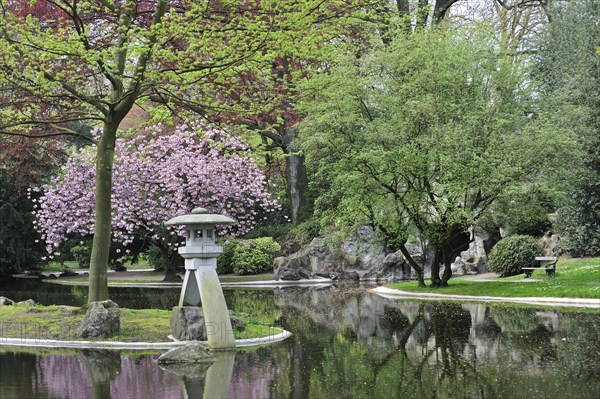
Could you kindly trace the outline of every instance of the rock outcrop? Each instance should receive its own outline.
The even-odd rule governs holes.
[[[210,353],[206,344],[198,342],[191,342],[183,346],[178,347],[167,352],[160,356],[157,360],[159,364],[182,363],[212,363],[217,359]]]
[[[12,300],[3,296],[0,296],[0,306],[11,306],[15,304],[16,303]]]
[[[308,245],[289,255],[276,258],[273,265],[276,280],[283,280],[294,281],[319,277],[330,278],[334,280],[398,280],[416,278],[416,275],[401,252],[386,253],[383,246],[378,243],[370,226],[362,226],[356,234],[345,241],[337,248],[333,248],[325,237],[317,237]],[[481,234],[475,233],[468,249],[460,254],[452,266],[453,275],[474,274],[486,272],[487,253],[497,238],[492,234]],[[431,264],[432,254],[428,253],[424,255],[421,246],[416,244],[406,244],[406,248],[413,259],[419,264],[424,264],[425,278],[429,278],[431,271]]]
[[[76,334],[80,338],[109,338],[118,335],[120,330],[120,310],[117,304],[110,300],[90,302],[84,319],[82,323],[79,327]]]
[[[275,258],[273,265],[276,279],[293,281],[310,278],[322,277],[337,280],[351,280],[408,279],[412,277],[411,270],[400,252],[386,254],[382,245],[377,242],[371,227],[363,226],[352,236],[335,249],[328,242],[327,238],[321,237],[316,238],[307,246],[287,256]],[[418,260],[422,255],[421,250],[410,246]]]
[[[204,320],[204,315],[201,307],[193,306],[173,307],[173,309],[170,320],[172,335],[175,339],[182,341],[199,341],[207,339]]]

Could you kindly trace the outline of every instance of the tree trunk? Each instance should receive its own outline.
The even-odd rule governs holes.
[[[440,261],[443,257],[440,250],[436,248],[434,252],[434,255],[431,266],[431,287],[440,287],[441,285],[441,279],[439,275],[440,269]]]
[[[306,218],[308,211],[308,205],[306,195],[308,188],[308,180],[306,172],[305,160],[304,156],[298,151],[293,142],[297,137],[297,131],[292,127],[288,127],[285,131],[282,148],[286,155],[286,171],[285,173],[287,194],[290,206],[291,220],[294,225]]]
[[[95,214],[95,223],[89,274],[89,282],[88,303],[108,299],[107,272],[109,259],[111,236],[112,204],[111,196],[112,192],[112,175],[116,135],[118,123],[105,122],[102,135],[98,144],[96,164]]]
[[[425,287],[424,276],[424,268],[415,261],[410,254],[404,244],[400,245],[400,250],[406,260],[409,264],[415,271],[417,275],[418,287]]]
[[[443,260],[445,268],[442,277],[440,281],[440,287],[444,287],[448,286],[448,282],[452,275],[451,265],[452,263],[452,254],[450,253],[444,252]]]
[[[442,21],[446,15],[447,12],[453,4],[459,1],[460,0],[436,0],[434,8],[433,17],[433,21],[437,23]]]
[[[180,265],[183,258],[181,258],[177,251],[170,250],[165,246],[159,246],[162,256],[164,264],[165,274],[163,281],[168,282],[181,282],[181,278],[177,274]]]
[[[445,268],[439,286],[443,287],[448,285],[448,282],[452,275],[451,265],[453,260],[463,251],[467,250],[471,241],[471,234],[467,231],[463,230],[460,225],[453,225],[449,230],[448,238],[445,241],[441,250],[442,258],[440,259],[444,262]]]

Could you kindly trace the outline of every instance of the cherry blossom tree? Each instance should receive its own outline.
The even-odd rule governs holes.
[[[232,135],[197,122],[178,126],[173,133],[166,134],[160,124],[146,129],[140,134],[117,141],[115,152],[112,201],[113,206],[112,239],[121,251],[128,252],[135,239],[142,239],[159,248],[169,277],[175,272],[176,247],[184,238],[183,230],[166,229],[162,223],[175,216],[188,213],[195,207],[202,206],[213,212],[227,215],[236,219],[237,224],[220,228],[219,235],[234,236],[245,234],[270,212],[280,208],[266,189],[266,179],[250,155],[246,144]],[[37,229],[41,232],[50,256],[56,256],[59,244],[74,235],[90,236],[94,233],[95,161],[96,154],[94,147],[86,147],[73,154],[62,169],[62,173],[52,179],[51,183],[40,188],[43,193],[36,205]]]
[[[25,1],[0,0],[0,134],[40,138],[64,135],[80,135],[68,125],[77,122],[101,127],[101,132],[94,141],[96,146],[95,228],[91,253],[88,302],[108,299],[107,274],[111,235],[113,168],[118,129],[135,105],[147,105],[150,98],[157,98],[170,110],[175,103],[187,109],[202,110],[203,117],[222,105],[214,99],[216,93],[227,94],[228,90],[244,85],[236,80],[241,71],[260,71],[281,55],[313,47],[315,40],[322,41],[317,31],[309,36],[304,28],[312,26],[327,27],[327,19],[338,14],[322,0],[237,1],[133,0],[112,1],[104,0],[39,0]],[[347,0],[335,0],[335,4],[345,6]]]

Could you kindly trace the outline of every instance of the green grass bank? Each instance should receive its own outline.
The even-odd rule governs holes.
[[[397,289],[404,291],[420,293],[433,293],[455,295],[490,296],[503,297],[544,297],[567,298],[583,298],[600,299],[600,258],[581,258],[565,259],[561,258],[558,262],[555,277],[548,277],[544,270],[535,271],[530,279],[524,279],[524,274],[503,278],[495,278],[487,280],[476,280],[469,276],[451,278],[447,287],[439,288],[419,288],[416,282],[403,282],[387,285],[388,288]]]
[[[0,338],[17,338],[63,340],[90,340],[76,338],[76,331],[85,314],[85,308],[65,306],[42,306],[38,305],[33,307],[25,306],[0,306]],[[146,309],[142,310],[121,308],[120,322],[121,326],[119,335],[102,341],[137,342],[169,342],[168,336],[171,332],[170,323],[171,310]],[[245,331],[234,331],[235,339],[258,338],[280,333],[281,329],[263,324],[255,318],[242,315],[237,315],[245,324]]]

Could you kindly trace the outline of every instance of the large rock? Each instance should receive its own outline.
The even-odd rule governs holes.
[[[109,338],[118,335],[120,330],[120,310],[117,304],[110,300],[90,302],[84,319],[82,323],[79,327],[76,334],[80,338]]]
[[[452,275],[455,276],[461,276],[466,274],[466,267],[465,263],[461,257],[459,256],[460,257],[456,257],[455,261],[451,264]]]
[[[3,296],[0,296],[0,306],[10,306],[15,304],[16,303],[12,300]]]
[[[541,246],[546,256],[556,256],[558,253],[558,245],[560,241],[560,236],[556,234],[550,232],[542,236],[538,241],[539,245]]]
[[[179,306],[173,308],[170,320],[172,335],[175,339],[183,341],[199,341],[206,340],[207,338],[202,308],[195,306],[186,306],[180,307]]]
[[[342,243],[339,248],[335,249],[329,244],[327,239],[322,237],[315,238],[308,246],[288,256],[276,258],[273,263],[274,271],[279,279],[295,280],[299,277],[304,278],[315,275],[324,276],[335,275],[355,279],[356,273],[347,273],[342,275],[342,272],[355,272],[360,275],[380,268],[385,258],[385,254],[381,245],[376,242],[372,228],[368,226],[363,226],[351,237]]]
[[[206,344],[198,342],[190,342],[184,346],[180,346],[165,353],[159,357],[157,361],[161,364],[180,363],[212,363],[217,359],[210,353]]]
[[[478,267],[479,269],[478,263],[466,262],[460,257],[456,257],[455,261],[451,264],[452,274],[454,276],[473,275],[478,274]]]
[[[34,307],[36,306],[36,302],[32,299],[28,299],[26,300],[15,303],[17,304],[14,305],[19,306],[25,306]]]
[[[383,246],[379,244],[371,227],[363,226],[353,236],[346,240],[336,249],[329,245],[330,240],[326,237],[315,238],[310,244],[298,251],[289,255],[276,258],[273,263],[274,272],[277,279],[288,280],[296,280],[300,278],[307,278],[301,274],[306,273],[312,276],[327,277],[338,280],[344,279],[355,280],[357,273],[361,280],[395,280],[416,278],[416,275],[401,252],[385,253]],[[487,254],[492,245],[500,238],[498,232],[486,233],[472,232],[472,241],[467,249],[460,254],[460,260],[453,268],[453,275],[470,274],[475,274],[487,271]],[[413,260],[424,267],[424,276],[427,280],[431,275],[431,261],[434,255],[428,247],[425,255],[420,244],[407,243],[405,247]],[[442,264],[440,274],[445,269]]]
[[[302,278],[299,273],[299,271],[288,267],[283,266],[285,267],[280,267],[277,271],[275,278],[275,280],[293,281],[297,281],[302,279]],[[306,270],[301,268],[300,270]]]

